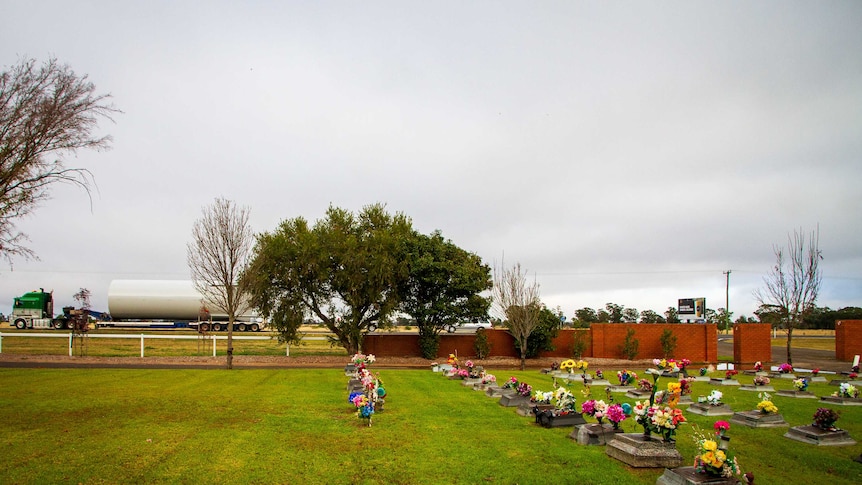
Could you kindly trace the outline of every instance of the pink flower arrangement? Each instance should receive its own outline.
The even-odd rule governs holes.
[[[619,404],[613,404],[607,408],[606,415],[609,420],[612,424],[615,429],[619,429],[620,423],[628,417],[625,413],[623,407]]]
[[[761,362],[760,361],[756,361],[754,365],[754,369],[757,373],[758,372],[762,371],[763,367]]]
[[[793,372],[793,366],[788,363],[782,363],[778,368],[779,372],[782,373],[789,373]]]
[[[723,421],[716,421],[714,425],[714,427],[717,436],[723,436],[726,431],[730,429],[730,424],[726,421],[721,420]]]

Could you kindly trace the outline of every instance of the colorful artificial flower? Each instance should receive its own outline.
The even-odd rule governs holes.
[[[734,376],[738,374],[738,371],[734,369],[730,369],[726,371],[725,375],[725,379],[733,379]]]
[[[652,391],[653,387],[653,383],[649,382],[649,380],[645,379],[640,379],[638,382],[638,386],[639,390],[646,391]]]
[[[806,378],[798,378],[800,379],[795,379],[793,380],[793,384],[797,391],[801,391],[802,392],[807,391],[808,385],[808,379]]]
[[[624,369],[625,370],[618,371],[617,374],[620,385],[623,386],[631,385],[638,378],[637,374]]]
[[[773,414],[778,412],[778,408],[772,401],[768,400],[763,400],[757,404],[757,408],[761,413],[766,414]]]
[[[623,406],[619,404],[611,404],[607,409],[605,414],[609,420],[612,424],[614,429],[619,429],[620,423],[628,417],[624,410]]]
[[[575,395],[567,389],[561,386],[556,389],[553,393],[554,404],[556,410],[562,413],[575,412],[576,400]]]
[[[533,393],[531,398],[531,402],[537,404],[550,404],[555,392],[545,392],[538,390]]]
[[[716,390],[712,390],[707,397],[707,401],[710,405],[714,406],[718,406],[722,404],[722,400],[723,394],[721,391]]]
[[[814,415],[814,425],[824,430],[832,431],[836,430],[835,426],[835,422],[839,419],[840,415],[837,411],[829,408],[818,408]]]
[[[714,430],[716,431],[716,435],[723,436],[728,429],[729,431],[730,425],[727,421],[721,420],[714,423]]]
[[[762,370],[763,367],[761,362],[760,361],[756,361],[754,365],[754,370],[757,372],[763,371]]]
[[[699,473],[717,477],[730,478],[734,475],[738,475],[740,471],[736,458],[727,452],[719,448],[718,443],[713,439],[700,433],[695,433],[694,437],[697,448],[697,454],[695,458],[694,465],[695,471]]]
[[[832,396],[836,397],[851,398],[858,398],[861,392],[854,386],[846,382],[841,384],[838,391],[833,392]]]
[[[771,382],[769,378],[765,376],[756,376],[754,379],[754,384],[757,386],[763,386],[767,385]]]
[[[791,373],[793,372],[793,368],[791,364],[787,363],[781,363],[783,364],[779,365],[778,369],[780,373]]]

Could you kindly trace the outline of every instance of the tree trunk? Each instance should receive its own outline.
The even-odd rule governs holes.
[[[520,371],[524,371],[526,367],[526,354],[527,344],[526,339],[522,339],[523,341],[521,344],[520,352],[521,354]]]
[[[793,327],[791,326],[790,326],[787,331],[786,353],[787,355],[787,363],[792,365],[791,347]]]
[[[226,370],[232,370],[233,346],[232,335],[233,337],[234,320],[231,315],[229,318],[228,330],[227,345],[227,349]]]

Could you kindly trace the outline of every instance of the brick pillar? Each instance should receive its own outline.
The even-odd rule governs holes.
[[[744,324],[735,324],[733,328],[734,335],[733,344],[734,355],[732,360],[737,364],[752,364],[755,362],[760,361],[765,364],[772,361],[771,342],[771,324],[762,324],[746,323]]]
[[[835,352],[836,360],[852,362],[855,355],[862,355],[862,320],[841,320],[836,322],[835,329]]]

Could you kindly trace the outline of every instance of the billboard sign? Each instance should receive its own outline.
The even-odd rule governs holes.
[[[687,299],[678,299],[678,315],[681,320],[705,320],[705,313],[706,307],[705,302],[705,298],[687,298]]]

